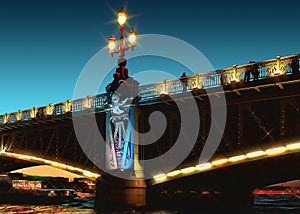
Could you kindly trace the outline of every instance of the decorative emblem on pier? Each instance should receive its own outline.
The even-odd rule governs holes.
[[[106,118],[106,139],[107,144],[106,148],[107,160],[107,166],[108,170],[121,169],[128,169],[132,167],[133,163],[134,139],[133,133],[133,129],[131,125],[134,121],[133,109],[130,109],[130,100],[128,97],[124,99],[120,93],[117,90],[111,97],[110,108],[107,109]]]

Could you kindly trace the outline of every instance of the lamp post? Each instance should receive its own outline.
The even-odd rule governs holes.
[[[125,36],[125,25],[127,18],[127,14],[123,7],[118,13],[118,22],[120,26],[121,35],[119,44],[113,35],[108,40],[108,47],[110,55],[119,54],[118,63],[119,66],[113,76],[114,80],[106,87],[108,108],[106,110],[106,164],[107,170],[113,174],[107,173],[103,185],[99,182],[100,190],[103,194],[96,198],[96,204],[103,204],[112,208],[118,205],[128,207],[140,207],[146,205],[146,183],[144,179],[143,167],[139,163],[139,153],[138,136],[135,134],[134,129],[138,130],[139,109],[134,105],[138,97],[137,93],[138,89],[138,82],[128,75],[128,70],[126,67],[125,51],[136,47],[136,33],[133,28],[129,31],[127,39]],[[120,178],[117,176],[125,176]],[[107,187],[103,188],[104,184]]]
[[[131,49],[133,49],[136,45],[136,33],[133,27],[131,29],[128,34],[128,39],[129,44],[126,43],[125,30],[126,32],[125,24],[127,20],[127,14],[123,7],[119,10],[118,15],[118,22],[120,26],[120,32],[121,34],[119,47],[117,47],[117,42],[116,38],[112,35],[108,40],[108,44],[109,52],[112,56],[115,54],[120,54],[119,57],[118,62],[123,62],[126,60],[125,57],[125,51]]]
[[[128,70],[126,67],[125,51],[132,49],[136,46],[136,33],[133,28],[129,31],[126,39],[125,33],[126,31],[125,24],[127,20],[127,14],[123,7],[119,11],[117,16],[119,16],[117,20],[120,26],[120,35],[121,33],[119,45],[116,38],[112,35],[108,40],[108,46],[109,52],[112,56],[119,53],[118,62],[119,67],[116,69],[116,73],[112,76],[114,77],[114,81],[107,86],[107,92],[108,100],[111,100],[111,96],[118,90],[122,93],[122,96],[132,97],[133,99],[137,97],[137,90],[138,82],[132,78],[129,78],[128,74]],[[127,84],[122,84],[125,80]],[[135,99],[134,103],[137,100]],[[121,86],[123,87],[118,87]]]
[[[108,123],[107,124],[107,141],[111,144],[108,152],[108,157],[113,157],[113,161],[108,160],[108,170],[125,170],[133,168],[137,174],[142,170],[139,164],[134,160],[138,160],[138,145],[134,143],[137,139],[132,130],[133,130],[128,124],[135,124],[134,120],[137,110],[134,104],[136,104],[139,98],[138,93],[138,82],[128,75],[128,70],[126,67],[125,51],[133,48],[136,44],[136,34],[133,28],[130,30],[126,39],[125,34],[125,25],[127,18],[127,14],[122,6],[122,8],[118,13],[118,22],[120,25],[121,38],[119,46],[115,37],[113,35],[108,41],[109,52],[112,56],[115,54],[119,54],[118,63],[119,66],[113,76],[114,80],[106,87],[107,95],[107,102],[108,106],[107,111],[107,115],[108,121],[113,121]]]

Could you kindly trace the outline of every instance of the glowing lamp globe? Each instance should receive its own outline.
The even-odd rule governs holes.
[[[114,36],[111,36],[108,41],[108,47],[110,51],[115,50],[117,45],[117,42]]]
[[[136,33],[134,29],[132,28],[130,32],[128,34],[128,40],[131,44],[135,44],[136,42]]]
[[[122,7],[120,11],[118,13],[118,22],[122,27],[126,22],[127,18],[127,14],[123,7]]]

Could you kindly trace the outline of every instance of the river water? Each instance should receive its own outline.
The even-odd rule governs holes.
[[[93,200],[74,202],[70,204],[54,205],[36,205],[32,206],[28,205],[14,205],[4,204],[0,205],[0,213],[7,214],[43,214],[70,214],[98,214],[93,209]],[[259,195],[254,197],[254,205],[252,210],[244,210],[238,213],[268,214],[283,214],[287,213],[292,214],[296,214],[300,213],[300,199],[298,196],[290,195],[275,195],[271,196]],[[191,213],[189,212],[175,210],[169,209],[171,210],[135,210],[120,212],[114,212],[112,213],[119,214],[168,214]],[[232,213],[230,209],[228,210],[223,210],[217,213]],[[206,210],[200,213],[215,213],[212,211]],[[104,212],[99,214],[105,214]],[[198,211],[195,213],[199,213]]]

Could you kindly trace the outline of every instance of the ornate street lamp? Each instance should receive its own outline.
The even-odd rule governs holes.
[[[139,98],[138,93],[138,82],[128,75],[128,70],[126,67],[125,50],[132,49],[136,46],[136,31],[132,28],[128,33],[128,38],[125,37],[125,24],[127,20],[127,14],[123,7],[122,7],[118,14],[117,20],[120,26],[121,37],[120,38],[119,44],[114,36],[111,36],[108,40],[108,46],[109,52],[112,56],[115,54],[119,54],[118,62],[118,66],[113,76],[113,81],[107,85],[106,89],[107,93],[107,100],[106,102],[108,106],[107,111],[107,121],[111,121],[106,123],[106,133],[108,146],[107,149],[107,168],[110,170],[119,170],[124,171],[133,168],[138,171],[135,173],[140,173],[140,167],[137,162],[138,156],[138,145],[134,144],[135,138],[133,128],[128,124],[134,124],[135,109],[132,104],[136,104]]]
[[[123,7],[122,7],[120,11],[118,13],[118,22],[120,26],[121,37],[120,38],[120,44],[118,48],[117,45],[117,41],[114,36],[111,36],[108,41],[108,44],[109,52],[112,56],[115,54],[119,53],[120,55],[118,61],[118,62],[122,62],[126,60],[125,57],[125,51],[129,49],[133,49],[136,45],[136,33],[134,29],[132,28],[128,34],[128,40],[129,44],[126,44],[125,30],[126,32],[125,26],[124,26],[127,20],[127,14]]]

